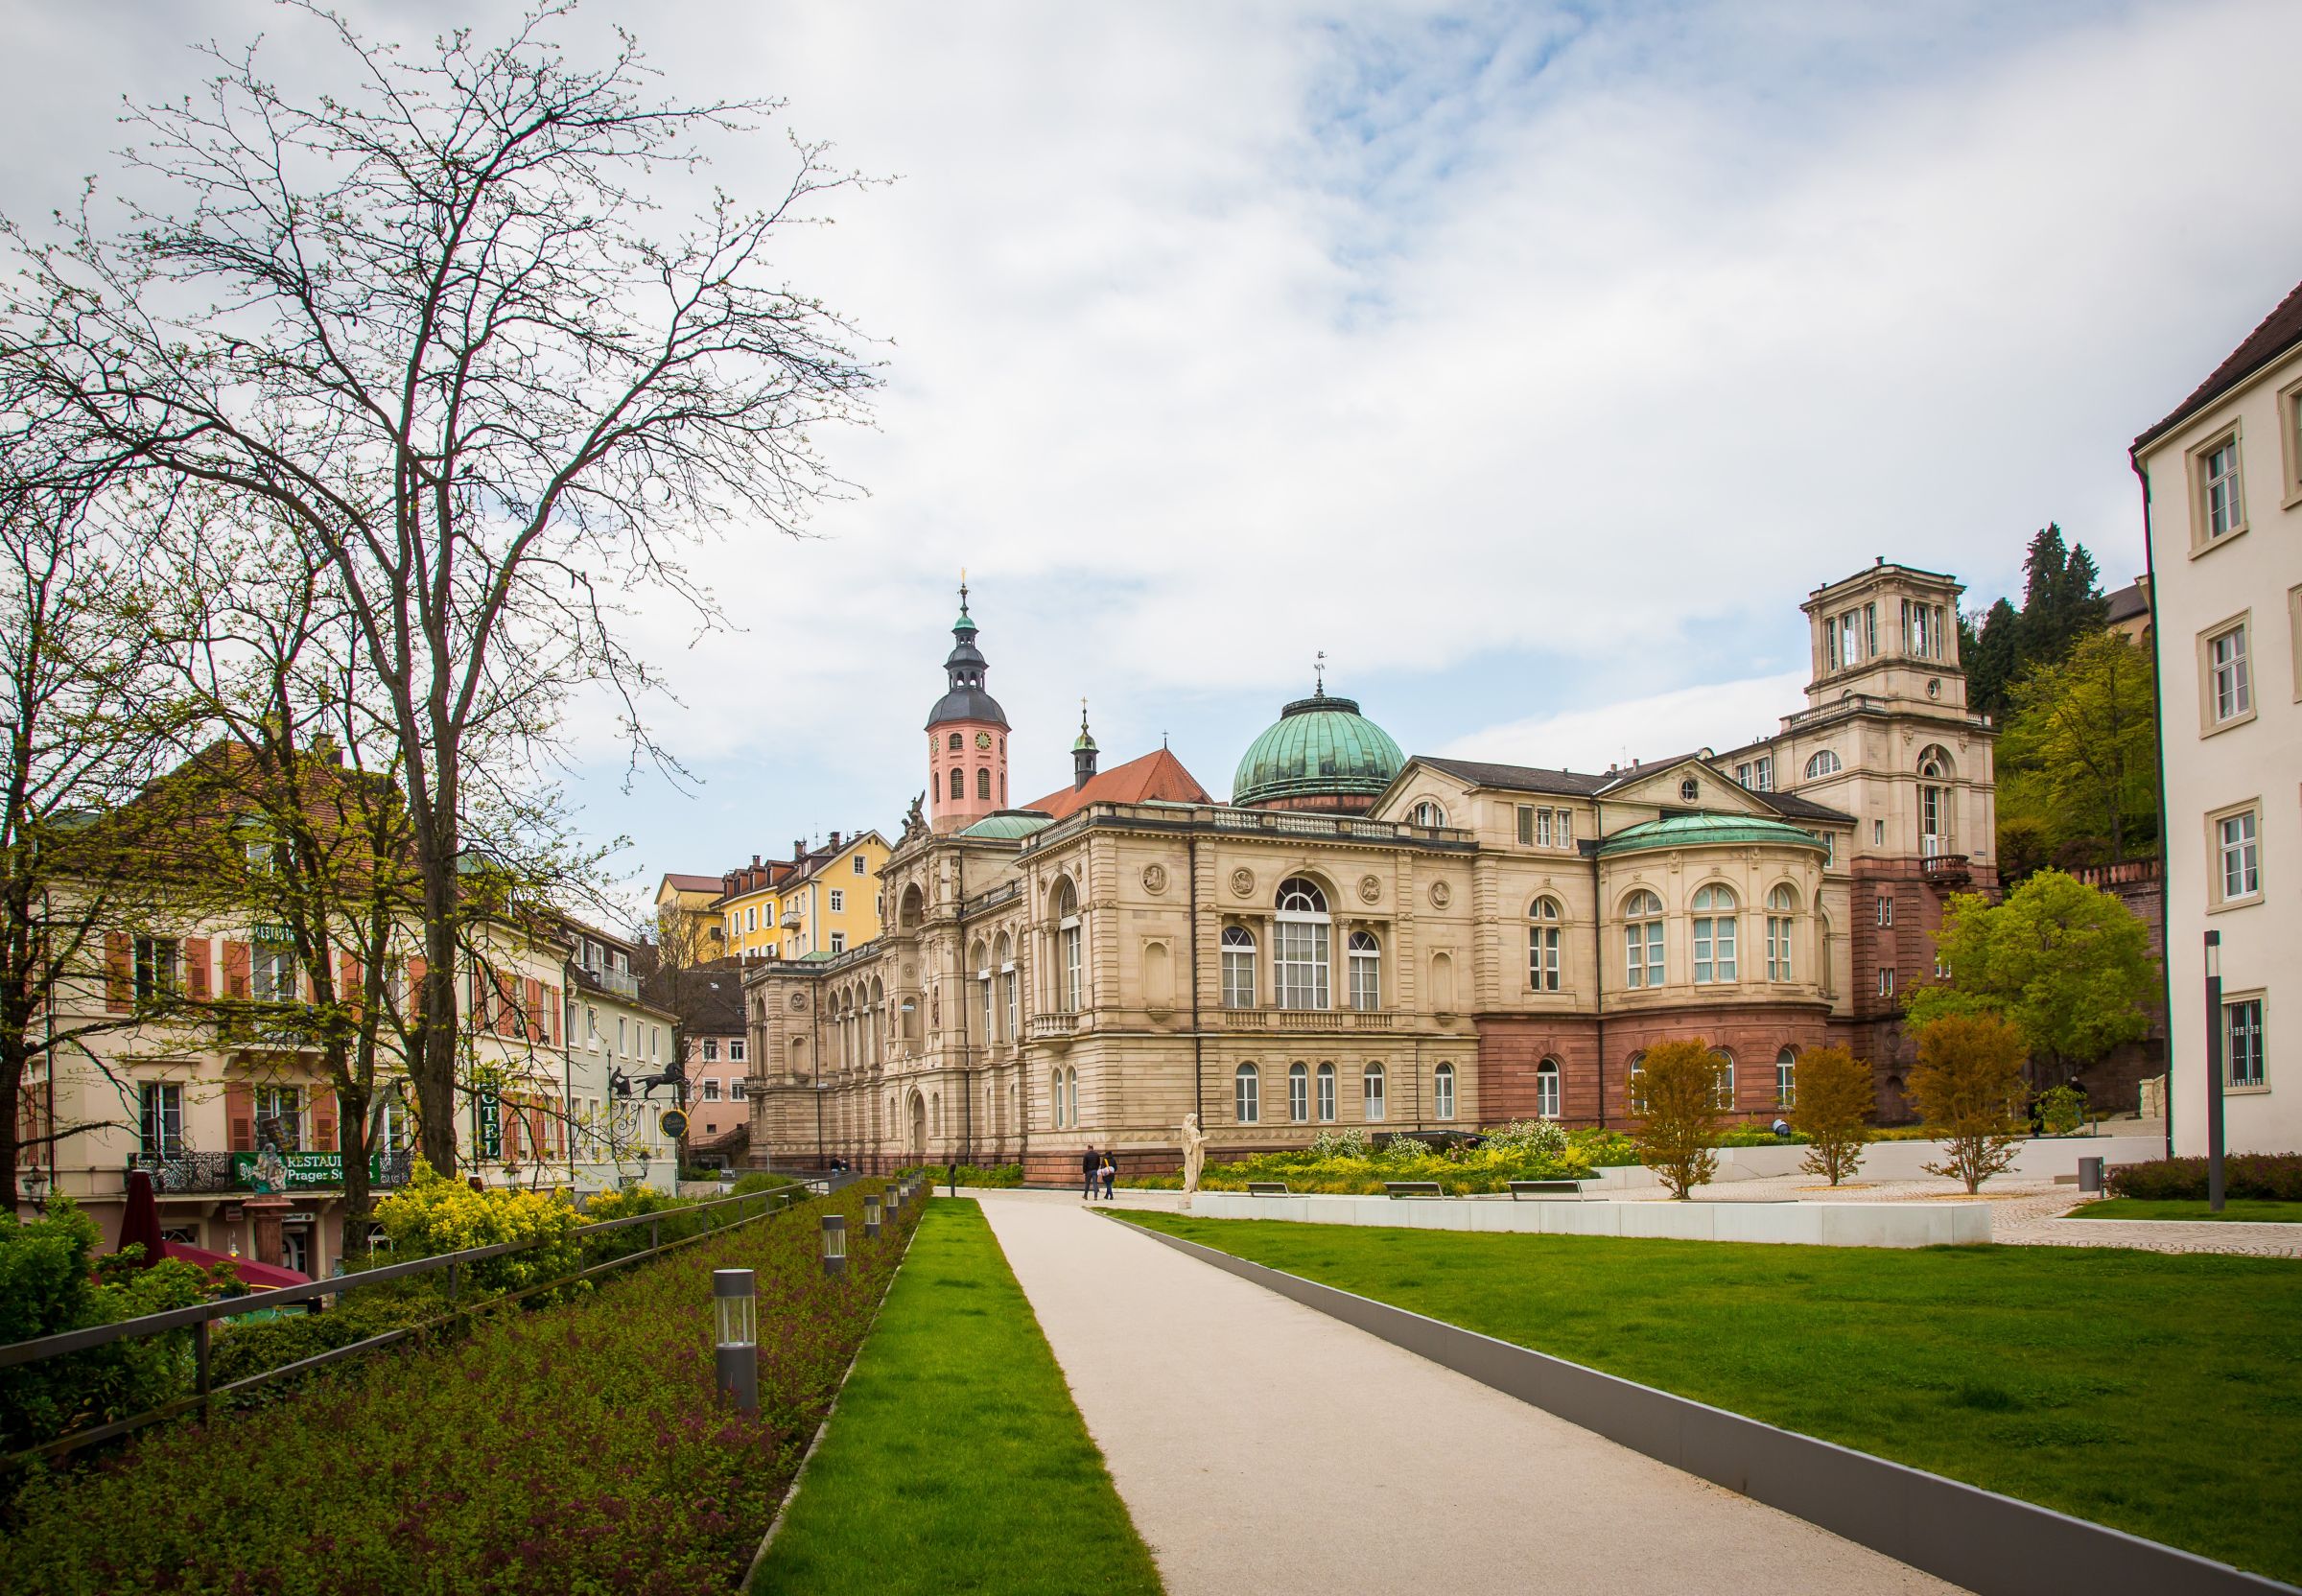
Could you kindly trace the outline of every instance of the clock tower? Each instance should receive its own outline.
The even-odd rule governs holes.
[[[1008,723],[1000,705],[983,688],[987,665],[975,644],[977,629],[968,611],[965,580],[960,584],[960,613],[952,627],[955,644],[946,662],[948,689],[928,716],[929,795],[933,831],[954,833],[1007,806],[1007,756]]]

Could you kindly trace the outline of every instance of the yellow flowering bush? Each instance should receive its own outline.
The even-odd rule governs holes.
[[[465,1183],[439,1175],[418,1158],[408,1185],[378,1202],[374,1216],[391,1241],[394,1257],[401,1260],[518,1241],[536,1241],[531,1248],[478,1262],[463,1276],[470,1288],[483,1292],[511,1291],[571,1274],[580,1266],[579,1250],[572,1233],[583,1220],[562,1193],[502,1188],[475,1191]]]

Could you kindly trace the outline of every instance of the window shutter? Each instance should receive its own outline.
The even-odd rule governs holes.
[[[337,1095],[333,1091],[316,1090],[313,1098],[313,1146],[315,1151],[329,1152],[338,1151],[338,1131],[339,1104]]]
[[[407,961],[408,998],[409,1016],[412,1018],[421,1015],[424,1003],[425,984],[428,969],[427,961],[419,956],[412,956]]]
[[[190,938],[184,943],[184,953],[187,975],[187,996],[194,1000],[206,1000],[212,997],[212,973],[210,965],[210,941],[205,938]]]
[[[123,1013],[133,1009],[133,996],[130,943],[125,932],[106,931],[105,936],[106,974],[105,978],[106,1008],[110,1012]]]
[[[226,940],[223,944],[224,996],[228,998],[247,1000],[250,995],[251,949],[249,944]]]
[[[359,1016],[364,1000],[364,966],[360,960],[348,953],[341,955],[339,984],[337,997],[340,1003],[345,1004],[354,1016]]]
[[[225,1099],[227,1120],[228,1151],[240,1153],[255,1151],[253,1125],[254,1106],[252,1087],[247,1082],[233,1082],[226,1085]]]
[[[509,1037],[518,1035],[516,1004],[510,977],[501,973],[493,973],[493,982],[496,1009],[493,1018],[493,1029],[498,1036]]]
[[[526,1013],[525,1035],[530,1043],[540,1043],[546,1041],[543,1014],[543,1001],[544,988],[539,978],[526,977],[524,984]]]

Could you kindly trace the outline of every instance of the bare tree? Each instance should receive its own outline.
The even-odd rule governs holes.
[[[169,827],[157,805],[123,813],[166,755],[172,715],[144,617],[134,562],[98,529],[97,505],[86,490],[43,487],[16,476],[0,482],[0,1181],[12,1203],[23,1160],[81,1132],[123,1122],[110,1118],[60,1123],[26,1094],[69,1058],[106,1068],[88,1042],[133,1024],[133,948],[127,928],[152,898],[151,848]],[[128,1087],[115,1076],[128,1114]],[[75,1000],[100,991],[100,1001]]]
[[[794,143],[791,176],[769,205],[752,210],[718,193],[680,230],[661,228],[644,180],[700,165],[704,138],[753,131],[777,102],[662,99],[629,35],[598,68],[574,64],[541,35],[568,8],[547,3],[500,46],[457,32],[417,59],[310,3],[291,7],[329,33],[358,82],[344,96],[298,95],[265,79],[254,53],[207,48],[216,71],[202,97],[136,110],[130,169],[184,205],[133,204],[124,232],[99,229],[84,203],[52,240],[5,226],[26,268],[0,312],[0,383],[30,407],[82,427],[106,461],[212,485],[280,516],[314,563],[335,572],[387,705],[411,823],[427,963],[413,1075],[426,1158],[455,1167],[452,969],[467,908],[458,889],[476,767],[517,768],[474,751],[548,744],[570,692],[587,684],[620,701],[635,756],[653,751],[640,709],[653,679],[620,637],[620,595],[644,589],[716,613],[680,557],[694,536],[728,528],[795,531],[814,502],[845,489],[810,440],[819,426],[857,418],[876,378],[846,321],[775,277],[770,249],[825,194],[859,180],[828,166],[824,145]]]

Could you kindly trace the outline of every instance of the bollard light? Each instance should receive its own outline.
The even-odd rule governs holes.
[[[750,1414],[759,1410],[755,1271],[748,1269],[721,1269],[714,1271],[713,1283],[716,1316],[716,1355],[717,1387],[740,1410]]]
[[[881,1200],[876,1196],[866,1196],[864,1200],[864,1233],[867,1238],[876,1238],[881,1233]]]
[[[821,1220],[823,1263],[825,1275],[835,1278],[843,1277],[846,1265],[846,1224],[844,1214],[825,1214]]]

